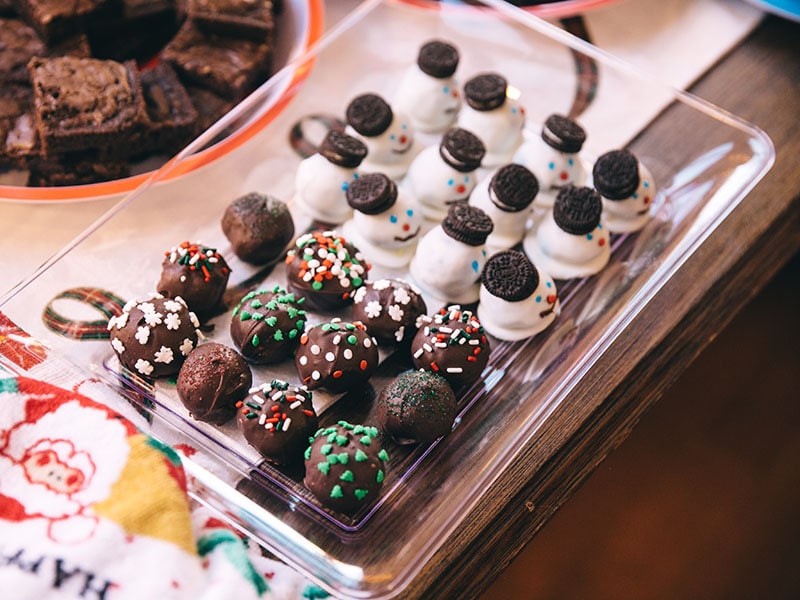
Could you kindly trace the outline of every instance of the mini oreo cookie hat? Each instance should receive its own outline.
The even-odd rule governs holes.
[[[368,215],[374,215],[379,214],[391,208],[396,202],[398,193],[397,184],[383,173],[368,173],[350,183],[346,192],[346,196],[348,203],[353,209]]]
[[[445,132],[439,147],[440,156],[448,165],[461,172],[472,172],[479,168],[486,151],[483,143],[474,133],[462,128],[454,127]]]
[[[557,195],[553,209],[553,218],[558,226],[566,232],[575,235],[584,235],[593,231],[600,222],[602,210],[602,200],[600,194],[594,189],[583,186],[575,186],[570,184],[562,188]]]
[[[539,272],[525,254],[516,250],[506,250],[495,253],[487,260],[481,277],[482,283],[489,293],[497,297],[510,302],[519,302],[531,296],[539,284]]]
[[[382,134],[390,125],[393,119],[393,113],[391,107],[381,96],[371,93],[367,93],[358,96],[351,100],[346,110],[346,120],[353,129],[363,136],[372,137]]]
[[[493,224],[491,218],[481,209],[463,202],[458,202],[450,205],[447,216],[442,222],[443,231],[450,237],[471,246],[479,246],[485,243],[487,238],[493,230]]]
[[[466,101],[471,108],[480,111],[487,111],[495,109],[501,106],[506,101],[507,81],[503,76],[496,73],[482,73],[471,78],[464,86],[464,93]]]
[[[570,153],[574,154],[580,151],[586,139],[586,132],[577,122],[567,116],[556,114],[552,114],[546,120],[541,133],[542,139],[551,147],[561,152]]]
[[[593,181],[595,189],[605,198],[609,200],[621,200],[629,198],[638,188],[640,180],[638,161],[630,151],[624,149],[607,152],[598,158],[593,168]]]
[[[319,153],[323,156],[330,162],[336,165],[347,168],[355,168],[359,166],[367,154],[367,148],[361,141],[339,130],[330,130],[326,135],[320,147]]]
[[[519,212],[529,207],[539,192],[539,184],[534,174],[521,164],[511,163],[500,168],[493,176],[489,184],[489,199],[501,210],[507,212]]]
[[[417,60],[417,64],[422,71],[432,77],[440,79],[452,76],[455,72],[459,62],[459,52],[454,46],[446,42],[439,40],[431,40],[422,45],[419,51]]]

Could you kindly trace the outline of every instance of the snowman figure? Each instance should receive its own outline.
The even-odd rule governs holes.
[[[650,209],[656,193],[656,187],[650,171],[629,150],[612,150],[599,157],[593,166],[592,176],[594,188],[601,194],[603,205],[603,219],[611,233],[630,233],[642,229],[650,219]]]
[[[506,78],[496,73],[490,72],[477,75],[469,80],[464,87],[464,93],[466,104],[459,113],[458,126],[471,131],[480,138],[486,148],[486,153],[482,166],[493,167],[510,162],[514,154],[523,142],[523,131],[525,123],[525,110],[517,100],[508,96],[508,84]]]
[[[414,283],[426,294],[443,303],[469,304],[478,301],[480,288],[480,277],[487,258],[486,240],[493,228],[492,220],[485,212],[478,208],[462,202],[451,206],[445,219],[421,238],[409,267],[409,273]]]
[[[418,154],[412,163],[402,184],[418,202],[425,218],[438,223],[447,215],[449,207],[456,203],[465,202],[477,183],[477,172],[485,153],[485,147],[479,138],[469,131],[459,128],[450,128],[442,138],[440,144],[428,147]]]
[[[361,141],[338,130],[330,130],[326,135],[318,152],[301,161],[297,169],[295,180],[295,203],[305,214],[320,224],[338,225],[350,218],[351,210],[346,198],[346,192],[351,183],[359,177],[358,168],[366,155],[368,150]]]
[[[342,226],[342,232],[372,263],[390,269],[398,269],[408,264],[414,254],[423,222],[422,214],[416,202],[407,193],[399,191],[396,183],[383,173],[370,173],[363,175],[349,187],[346,194],[348,202],[353,209],[353,217]]]
[[[346,110],[347,127],[345,132],[361,140],[367,148],[367,155],[360,167],[363,172],[380,172],[394,179],[398,179],[406,173],[411,162],[420,149],[419,145],[415,142],[414,131],[409,119],[402,113],[393,111],[389,104],[378,94],[367,93],[355,97],[349,104]]]
[[[552,208],[556,196],[561,188],[570,184],[580,187],[586,183],[587,169],[579,154],[586,139],[585,130],[575,121],[567,116],[552,114],[547,118],[539,136],[526,140],[514,155],[513,161],[525,166],[534,173],[540,183],[540,191],[533,206],[548,209]]]
[[[525,167],[515,163],[509,163],[481,179],[469,198],[469,204],[480,208],[489,215],[494,225],[493,232],[488,236],[486,244],[490,255],[498,251],[511,248],[520,242],[524,237],[531,212],[530,208],[539,190],[537,178]]]
[[[454,77],[459,61],[459,54],[457,49],[449,43],[441,40],[430,40],[420,47],[416,64],[407,70],[400,83],[392,103],[398,111],[408,115],[416,131],[427,133],[442,133],[455,124],[462,102],[458,82]]]

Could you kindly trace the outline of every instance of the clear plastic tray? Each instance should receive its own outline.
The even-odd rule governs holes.
[[[161,170],[155,179],[129,196],[2,303],[1,309],[24,328],[58,348],[82,368],[88,367],[148,411],[154,435],[169,443],[196,447],[200,452],[185,460],[193,494],[320,584],[337,594],[363,598],[388,598],[402,591],[462,522],[503,470],[512,468],[519,452],[630,322],[771,166],[775,154],[768,138],[756,128],[692,96],[663,85],[559,29],[505,3],[486,0],[486,7],[379,0],[364,2],[336,26],[308,54],[286,69],[310,69],[308,77],[285,93],[280,73]],[[490,362],[480,382],[460,395],[460,413],[452,433],[427,447],[386,444],[392,459],[380,499],[363,512],[347,518],[327,511],[303,488],[300,475],[267,466],[241,438],[235,426],[213,427],[192,420],[178,401],[172,383],[160,381],[154,385],[120,373],[108,342],[76,342],[56,335],[41,324],[42,306],[67,288],[90,286],[110,290],[125,300],[146,296],[157,283],[164,250],[187,238],[217,247],[232,266],[231,298],[265,282],[283,282],[283,269],[257,269],[236,260],[219,226],[225,206],[242,193],[258,190],[290,201],[299,154],[290,140],[302,133],[306,140],[321,139],[320,125],[341,116],[355,94],[370,90],[390,99],[400,75],[413,62],[420,44],[434,36],[452,41],[462,53],[458,73],[461,83],[477,71],[498,70],[518,89],[533,133],[550,113],[568,111],[577,83],[574,59],[593,60],[605,88],[604,97],[578,119],[589,133],[583,154],[589,161],[603,152],[629,144],[660,108],[639,119],[619,112],[614,94],[625,94],[628,100],[674,108],[675,128],[708,133],[679,155],[638,155],[652,171],[659,189],[652,222],[640,233],[614,237],[611,263],[596,277],[560,283],[561,314],[550,329],[531,339],[512,343],[493,340]],[[158,183],[222,130],[245,123],[279,102],[283,112],[264,128],[258,165],[241,176],[241,184],[222,193]],[[385,349],[381,366],[368,387],[336,397],[315,393],[323,425],[344,418],[353,422],[370,422],[373,396],[409,362]],[[280,376],[296,380],[292,364],[252,369],[257,382]],[[214,319],[210,338],[228,343],[229,312]],[[63,299],[59,311],[79,310]],[[296,214],[298,233],[308,224]]]

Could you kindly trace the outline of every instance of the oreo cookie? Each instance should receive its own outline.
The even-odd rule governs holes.
[[[417,60],[417,64],[423,72],[435,78],[444,78],[452,76],[454,74],[459,62],[459,53],[457,49],[449,43],[439,40],[432,40],[422,45],[419,51]]]
[[[481,278],[483,286],[494,296],[510,302],[516,302],[521,301],[531,296],[539,285],[539,274],[537,269],[524,253],[514,250],[505,250],[493,254],[487,261],[484,267]]]
[[[507,79],[496,73],[482,73],[471,78],[464,86],[464,93],[466,101],[471,108],[480,111],[487,111],[495,109],[499,107],[505,102],[507,87]]]
[[[598,158],[593,168],[593,175],[594,187],[605,198],[611,200],[621,200],[629,198],[636,190],[640,183],[638,160],[629,150],[614,150],[604,154]]]
[[[448,130],[444,135],[439,147],[440,156],[448,165],[461,172],[470,172],[479,168],[486,152],[483,142],[473,133],[462,128],[455,127]]]
[[[358,96],[351,100],[346,110],[346,120],[353,129],[363,136],[372,137],[382,134],[390,125],[393,119],[393,113],[389,104],[379,95],[371,93],[367,93]]]
[[[600,194],[594,189],[583,186],[575,186],[570,184],[562,188],[557,195],[553,209],[553,217],[557,225],[566,232],[575,235],[584,235],[593,231],[599,225],[602,209],[602,200]]]
[[[485,243],[487,238],[493,230],[493,224],[491,218],[481,209],[463,202],[459,202],[450,205],[447,215],[441,224],[445,233],[450,237],[471,246],[479,246]]]
[[[529,207],[539,192],[539,184],[534,174],[521,164],[511,163],[500,168],[493,176],[489,184],[489,197],[495,206],[506,212],[519,212]]]
[[[367,147],[359,140],[338,130],[330,130],[326,135],[320,147],[319,153],[332,163],[339,166],[347,168],[355,168],[359,166],[367,154]]]
[[[395,182],[382,173],[370,173],[361,176],[350,184],[346,192],[346,197],[349,205],[354,209],[368,215],[374,215],[382,213],[395,204],[398,192]]]
[[[586,139],[586,132],[577,122],[566,116],[557,114],[553,114],[547,118],[543,127],[541,135],[543,140],[551,147],[561,152],[574,154],[580,151]]]

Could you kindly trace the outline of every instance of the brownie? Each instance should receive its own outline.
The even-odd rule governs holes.
[[[157,56],[159,52],[174,36],[178,30],[180,23],[175,10],[170,2],[155,2],[124,0],[114,6],[114,11],[88,19],[86,31],[91,41],[93,57],[123,61],[131,59],[145,62]]]
[[[188,0],[188,14],[195,24],[205,32],[247,39],[257,42],[271,42],[274,30],[273,9],[273,4],[271,0]]]
[[[34,28],[42,39],[49,44],[71,36],[82,31],[87,17],[109,7],[112,3],[108,0],[73,0],[68,2],[63,0],[11,0],[21,18]]]
[[[13,4],[13,0],[0,0],[0,16],[15,16],[16,14]]]
[[[25,168],[28,161],[39,155],[39,145],[35,122],[32,90],[27,86],[3,83],[0,87],[0,165]]]
[[[162,52],[162,59],[170,63],[184,82],[200,86],[230,100],[239,100],[255,87],[271,71],[272,46],[269,44],[205,33],[188,20]]]
[[[129,162],[101,157],[95,152],[90,151],[82,153],[76,153],[65,156],[44,157],[38,156],[31,159],[28,165],[29,171],[29,177],[27,185],[33,187],[52,187],[78,185],[84,185],[124,178],[130,176],[130,167]]]
[[[65,56],[53,58],[33,58],[29,64],[34,91],[37,127],[45,155],[96,149],[107,151],[111,154],[124,153],[134,133],[146,122],[146,112],[140,81],[133,62],[120,63],[113,61]]]
[[[148,119],[143,132],[134,143],[137,153],[154,153],[172,155],[185,146],[194,136],[197,131],[198,113],[186,89],[181,83],[173,69],[167,63],[160,63],[153,68],[143,71],[140,76]]]
[[[189,84],[186,87],[187,91],[198,114],[197,131],[205,131],[235,106],[235,102],[231,100],[224,98],[209,90]]]

